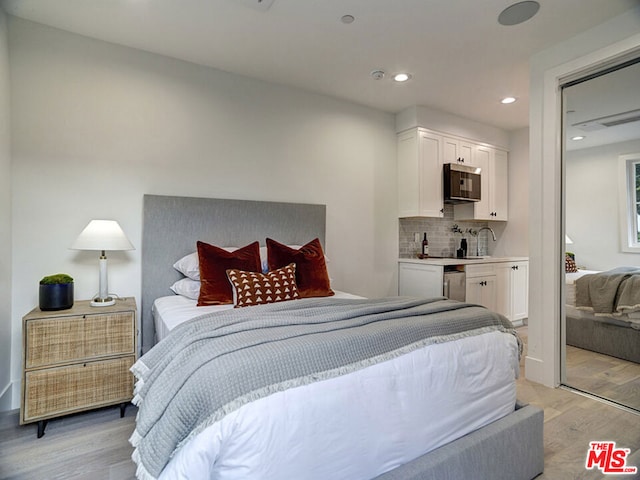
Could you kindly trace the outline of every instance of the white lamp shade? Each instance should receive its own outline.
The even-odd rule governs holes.
[[[70,248],[76,250],[120,251],[127,250],[134,250],[133,246],[126,236],[119,224],[113,220],[92,220],[84,229],[77,238]]]

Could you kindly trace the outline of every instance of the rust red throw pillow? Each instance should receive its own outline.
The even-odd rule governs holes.
[[[295,264],[292,263],[282,268],[271,271],[265,274],[231,269],[226,272],[233,289],[233,300],[236,308],[292,300],[299,298],[299,295],[295,279]]]
[[[261,272],[261,265],[259,251],[259,245],[257,241],[232,252],[227,251],[221,248],[203,242],[197,241],[197,248],[200,272],[201,286],[197,306],[226,304],[233,303],[233,292],[226,273],[227,269],[238,269],[248,271]]]
[[[296,267],[296,283],[301,297],[322,297],[335,295],[330,286],[330,282],[328,274],[324,255],[321,244],[318,238],[315,239],[298,249],[291,248],[267,237],[266,241],[268,265],[269,270],[274,270],[285,266],[291,263],[295,263]]]

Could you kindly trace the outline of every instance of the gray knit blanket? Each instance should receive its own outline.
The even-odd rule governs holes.
[[[440,343],[492,331],[514,331],[507,319],[482,307],[452,301],[441,298],[428,300],[395,297],[375,300],[307,299],[229,310],[196,318],[175,328],[170,335],[137,361],[131,370],[137,378],[134,402],[139,406],[135,430],[129,442],[135,447],[133,458],[138,465],[137,477],[144,480],[157,478],[174,453],[191,438],[242,405],[276,392],[345,374],[398,356],[430,344]]]
[[[636,267],[619,267],[608,271],[585,275],[576,280],[576,308],[586,310],[591,310],[597,315],[617,316],[634,311],[640,310],[640,269]]]

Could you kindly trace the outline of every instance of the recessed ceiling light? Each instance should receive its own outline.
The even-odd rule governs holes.
[[[408,81],[411,77],[411,75],[407,73],[399,73],[395,75],[394,74],[393,80],[400,83]]]
[[[582,136],[575,136],[570,139],[574,141],[579,141],[584,139],[586,137]]]
[[[514,97],[506,97],[501,100],[502,105],[503,104],[510,104],[516,102],[517,99]]]
[[[346,24],[350,24],[354,22],[355,21],[355,17],[352,15],[346,14],[348,15],[343,15],[341,18],[342,23]]]
[[[541,5],[536,1],[521,1],[510,6],[505,9],[499,14],[498,21],[501,25],[508,26],[513,26],[524,22],[535,16]]]

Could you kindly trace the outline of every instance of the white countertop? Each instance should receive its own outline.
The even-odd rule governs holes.
[[[450,258],[434,257],[429,257],[424,259],[414,258],[399,258],[398,263],[410,263],[441,266],[460,265],[467,265],[489,263],[497,263],[523,261],[529,261],[528,257],[500,257],[485,256],[481,257]]]

